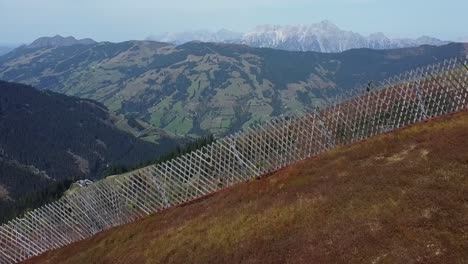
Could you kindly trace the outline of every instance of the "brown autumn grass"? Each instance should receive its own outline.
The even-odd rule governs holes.
[[[277,172],[269,177],[241,184],[195,203],[170,209],[131,224],[109,230],[94,237],[48,253],[30,260],[25,263],[274,263],[468,263],[468,111],[380,136],[354,145],[341,147]]]

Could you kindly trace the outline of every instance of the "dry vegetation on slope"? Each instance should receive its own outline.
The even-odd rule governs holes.
[[[277,172],[269,177],[242,184],[193,203],[167,210],[137,222],[102,233],[92,238],[30,260],[26,263],[465,263],[468,259],[468,111],[381,136],[356,144],[339,148]]]

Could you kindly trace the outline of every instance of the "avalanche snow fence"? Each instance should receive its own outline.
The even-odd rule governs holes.
[[[468,108],[468,69],[466,58],[455,58],[432,65],[415,69],[382,82],[377,86],[367,85],[318,108],[286,117],[277,117],[264,124],[218,140],[209,145],[162,164],[150,166],[122,175],[117,175],[73,191],[56,201],[29,212],[0,226],[0,263],[14,263],[92,236],[101,231],[133,221],[166,208],[201,197],[237,183],[254,178],[323,152],[340,145],[348,144],[428,119]]]

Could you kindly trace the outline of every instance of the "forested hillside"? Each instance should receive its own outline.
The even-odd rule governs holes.
[[[159,145],[141,140],[126,132],[119,129],[116,125],[118,121],[102,104],[86,99],[81,99],[47,91],[39,91],[30,86],[0,81],[0,215],[5,216],[3,209],[16,203],[21,196],[23,200],[37,200],[41,197],[49,198],[49,193],[60,192],[69,185],[70,181],[84,178],[95,179],[100,179],[113,164],[133,165],[145,160],[156,159],[163,154],[173,150],[177,144],[175,140],[165,137],[161,137]]]

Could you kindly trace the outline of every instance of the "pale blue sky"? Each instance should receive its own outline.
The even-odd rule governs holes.
[[[468,14],[468,0],[257,0],[122,0],[0,0],[0,43],[28,43],[39,37],[60,34],[64,36],[72,35],[79,38],[90,37],[97,40],[120,41],[131,39],[144,39],[148,36],[163,32],[205,29],[214,30],[224,28],[236,31],[247,31],[257,25],[264,24],[309,24],[328,19],[343,29],[350,30],[366,35],[373,32],[382,32],[391,37],[413,37],[428,35],[447,40],[468,40],[468,23],[466,18]]]

